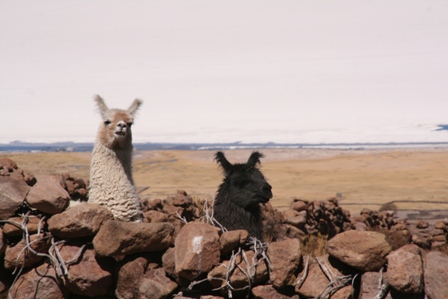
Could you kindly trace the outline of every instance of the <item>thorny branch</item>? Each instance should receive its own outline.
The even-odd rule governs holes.
[[[211,224],[213,226],[218,226],[223,232],[227,232],[228,230],[215,219],[214,216],[213,203],[212,206],[209,206],[207,200],[206,202],[205,200],[203,210],[204,208],[204,214],[205,214],[201,219],[203,222],[205,219],[205,223]]]
[[[15,277],[8,291],[8,298],[12,299],[11,292],[12,288],[21,274],[26,263],[27,254],[27,250],[32,254],[48,258],[55,270],[57,276],[61,278],[69,272],[66,266],[77,262],[87,244],[84,244],[71,260],[65,262],[62,257],[57,246],[66,242],[64,240],[56,242],[52,236],[46,236],[42,230],[42,224],[46,217],[44,215],[38,222],[37,234],[39,237],[42,233],[43,236],[32,241],[30,240],[30,236],[28,228],[28,224],[30,216],[30,211],[25,214],[20,216],[23,218],[21,223],[9,220],[0,220],[0,223],[6,223],[14,226],[22,230],[22,237],[25,242],[25,246],[17,255],[15,268],[12,273]],[[33,243],[51,238],[51,245],[47,254],[35,251],[32,247]],[[23,262],[19,270],[18,264],[23,253]]]
[[[302,276],[296,283],[296,287],[299,288],[302,286],[308,275],[309,267],[309,261],[310,255],[307,255],[306,262],[304,268],[304,272]]]
[[[387,295],[388,294],[390,289],[390,284],[387,282],[388,281],[383,279],[383,268],[381,268],[380,273],[379,283],[378,288],[379,292],[375,297],[374,299],[384,299]]]
[[[326,264],[321,263],[316,257],[315,259],[319,266],[322,271],[329,280],[330,282],[329,284],[321,294],[314,299],[320,299],[331,298],[332,295],[340,289],[352,283],[352,282],[356,276],[355,277],[352,275],[348,275],[336,277],[335,276],[327,265],[326,266],[327,262],[324,263]]]
[[[232,251],[232,253],[227,264],[223,264],[219,265],[226,268],[225,278],[216,277],[203,279],[203,280],[191,282],[188,288],[190,290],[196,285],[206,281],[213,280],[222,281],[222,285],[212,290],[217,292],[218,290],[227,289],[228,297],[233,299],[233,292],[237,291],[250,290],[255,279],[256,271],[257,267],[264,261],[268,266],[268,271],[271,270],[269,258],[268,259],[266,252],[269,245],[255,238],[249,238],[248,244],[254,252],[254,255],[250,263],[245,251],[240,246],[236,252]],[[237,268],[247,277],[248,285],[241,288],[236,288],[231,285],[231,276]],[[243,268],[240,264],[243,259],[247,268]],[[250,292],[247,293],[247,299],[250,295]]]

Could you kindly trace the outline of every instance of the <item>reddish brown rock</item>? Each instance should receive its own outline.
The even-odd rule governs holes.
[[[403,293],[410,294],[417,294],[422,292],[423,288],[423,267],[420,249],[415,244],[411,244],[402,247],[392,252],[387,256],[388,266],[386,276],[391,286],[395,289]]]
[[[297,271],[301,261],[301,254],[300,241],[297,239],[285,239],[287,240],[276,242],[270,243],[267,251],[267,255],[270,261],[271,269],[270,276],[270,280],[273,286],[278,289],[286,287],[288,285],[293,285],[296,278],[295,274]]]
[[[190,222],[183,227],[179,232],[175,240],[175,270],[178,275],[187,279],[192,280],[200,274],[209,272],[213,267],[219,263],[220,259],[220,247],[218,229],[208,224],[196,222]]]
[[[385,264],[387,255],[391,250],[390,246],[386,240],[384,234],[370,231],[358,231],[352,230],[350,231],[346,231],[335,236],[326,243],[326,249],[329,254],[342,262],[359,270],[367,272],[372,271],[378,271]]]
[[[53,268],[47,264],[44,264],[32,270],[21,276],[11,288],[11,298],[17,299],[22,298],[30,298],[61,299],[67,299],[69,296],[68,292],[62,285],[57,277]]]
[[[157,211],[153,210],[149,210],[149,211],[144,212],[145,222],[151,223],[162,222],[167,222],[169,221],[168,216],[167,214]]]
[[[423,229],[425,229],[429,227],[429,223],[427,221],[421,220],[422,221],[418,221],[416,224],[416,228]]]
[[[391,247],[392,250],[395,250],[412,242],[412,235],[405,224],[400,224],[395,225],[391,227],[388,233],[386,238]]]
[[[0,170],[4,170],[7,172],[12,172],[18,168],[17,164],[12,160],[6,157],[2,158],[0,158]]]
[[[256,299],[274,299],[272,298],[279,299],[299,299],[299,295],[295,294],[291,295],[285,295],[280,293],[271,285],[260,285],[262,286],[257,286],[252,289],[253,298]]]
[[[2,228],[0,226],[0,257],[6,249],[7,245],[5,237],[5,233],[4,235]]]
[[[135,223],[112,220],[107,220],[100,228],[93,240],[94,249],[97,255],[102,256],[109,256],[128,255],[133,253],[158,251],[166,249],[173,244],[173,237],[174,227],[169,223]]]
[[[380,298],[389,299],[393,299],[389,293],[390,287],[387,281],[383,275],[379,272],[364,272],[361,277],[361,284],[360,291],[358,299],[372,299],[379,298],[378,293],[388,294]],[[379,290],[379,281],[383,281],[382,285]]]
[[[309,257],[308,275],[304,275],[306,268],[303,269],[297,276],[297,280],[295,286],[295,291],[299,294],[307,298],[316,298],[324,293],[330,283],[330,281],[319,266],[317,260],[329,270],[328,272],[333,276],[333,280],[344,275],[337,269],[333,266],[329,260],[329,255],[324,256],[316,257]],[[350,284],[340,289],[330,297],[333,299],[348,299],[353,290],[351,284]],[[306,260],[304,262],[306,266]]]
[[[174,251],[175,251],[174,247],[169,247],[165,252],[162,257],[162,265],[166,273],[171,276],[174,277],[176,276],[175,267],[175,258]]]
[[[235,230],[233,231],[223,232],[220,238],[220,246],[221,254],[224,255],[231,253],[233,249],[234,250],[246,244],[247,240],[248,240],[249,234],[246,230]]]
[[[301,200],[293,200],[293,202],[291,204],[290,209],[298,212],[302,211],[306,211],[308,208],[308,202]]]
[[[113,269],[111,261],[95,257],[95,252],[91,249],[86,249],[82,250],[81,246],[71,245],[64,245],[59,247],[60,249],[60,253],[64,261],[72,260],[77,254],[81,253],[81,254],[75,263],[68,266],[68,273],[66,276],[66,288],[72,293],[90,297],[101,296],[109,294],[113,286],[113,278],[112,273]]]
[[[294,210],[287,210],[283,212],[284,222],[288,224],[292,225],[298,228],[302,228],[305,226],[307,218],[307,211],[305,210],[298,212]]]
[[[177,284],[169,279],[166,275],[163,268],[159,268],[157,269],[153,269],[146,272],[143,277],[138,288],[138,297],[133,298],[150,299],[164,299],[168,297],[177,288]]]
[[[101,226],[105,221],[113,219],[113,214],[106,208],[99,205],[87,203],[80,203],[59,214],[53,215],[48,221],[48,230],[54,235],[61,238],[76,238],[90,236],[94,236],[99,230]]]
[[[28,231],[29,234],[33,234],[37,233],[39,228],[43,230],[47,222],[44,218],[43,220],[37,216],[28,216],[25,223],[27,227]],[[22,229],[15,225],[9,223],[5,223],[4,228],[4,233],[9,237],[18,236],[22,236],[23,232]],[[22,225],[23,221],[24,220],[20,217],[13,217],[8,219],[8,221],[11,221],[19,225]]]
[[[119,268],[117,278],[117,286],[115,292],[116,296],[121,299],[132,299],[137,298],[142,299],[147,298],[149,299],[154,298],[159,299],[166,298],[177,288],[177,284],[169,279],[166,275],[164,269],[158,267],[158,263],[153,260],[158,258],[153,254],[149,255],[142,254],[142,255],[129,256],[122,262]]]
[[[0,176],[0,219],[7,219],[13,216],[16,210],[21,206],[25,199],[30,189],[30,187],[22,180],[16,180],[12,178],[4,176]]]
[[[448,293],[448,283],[447,285],[448,277],[448,255],[436,251],[432,251],[427,254],[425,258],[424,265],[424,280],[425,284],[424,288],[426,296],[430,299],[445,299]]]
[[[28,249],[24,249],[26,245],[25,240],[22,240],[14,246],[8,246],[5,252],[4,265],[6,269],[14,269],[16,266],[20,268],[22,265],[26,268],[30,267],[40,262],[44,257],[37,255],[33,253]],[[39,235],[35,234],[30,236],[31,248],[35,251],[39,253],[47,253],[50,246],[50,239],[42,233]]]
[[[26,197],[26,200],[31,207],[36,209],[42,212],[50,214],[56,214],[61,212],[68,207],[70,201],[70,197],[68,193],[61,185],[61,179],[54,175],[42,175],[37,178],[36,184],[32,187],[30,191]]]
[[[218,288],[227,285],[226,278],[228,272],[230,273],[229,282],[232,287],[237,289],[246,288],[249,284],[249,279],[248,274],[252,276],[251,284],[252,286],[265,283],[269,279],[269,275],[266,263],[263,261],[258,262],[259,260],[252,250],[244,251],[245,259],[243,253],[237,254],[234,260],[236,264],[232,265],[230,260],[223,261],[222,263],[209,272],[207,277],[214,288]],[[246,264],[246,259],[250,263]],[[241,271],[242,268],[245,272]]]

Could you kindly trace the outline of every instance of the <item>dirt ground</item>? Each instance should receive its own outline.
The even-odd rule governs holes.
[[[384,204],[391,203],[398,209],[409,210],[448,210],[448,148],[419,148],[415,149],[336,150],[320,149],[260,149],[265,155],[261,162],[261,169],[267,179],[273,187],[274,198],[270,202],[279,209],[288,207],[292,199],[297,198],[312,200],[324,199],[337,195],[342,199],[339,204],[353,213],[358,213],[363,208],[380,209]],[[184,190],[195,198],[212,199],[222,179],[222,173],[213,159],[215,151],[136,151],[133,166],[135,183],[142,194],[148,194],[152,197],[164,198],[178,190]],[[89,178],[90,153],[9,153],[0,155],[9,157],[17,163],[19,167],[36,175],[43,173],[67,173],[76,178]],[[231,150],[224,152],[231,163],[246,162],[252,150]]]

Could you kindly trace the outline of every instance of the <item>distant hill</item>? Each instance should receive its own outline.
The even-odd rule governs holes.
[[[232,143],[134,143],[134,147],[138,150],[221,150],[244,149],[284,148],[311,148],[342,149],[347,149],[358,150],[380,148],[395,148],[430,147],[448,147],[448,142],[433,142],[393,143],[322,143],[318,144],[300,143],[275,143],[271,142],[265,143],[250,143],[234,142]],[[0,152],[87,152],[92,151],[94,143],[59,142],[51,143],[34,143],[15,141],[7,144],[0,144]]]

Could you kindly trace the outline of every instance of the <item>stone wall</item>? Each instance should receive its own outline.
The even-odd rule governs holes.
[[[446,298],[448,287],[447,223],[439,221],[433,227],[422,221],[412,226],[404,219],[395,219],[393,211],[373,211],[365,209],[359,215],[353,216],[339,205],[337,198],[311,202],[299,199],[293,200],[288,210],[280,211],[266,203],[263,210],[264,241],[249,238],[247,231],[225,231],[218,224],[212,225],[211,202],[196,202],[182,190],[164,199],[141,198],[146,219],[143,223],[131,223],[116,221],[108,210],[100,206],[86,203],[88,182],[65,174],[36,176],[22,170],[10,159],[0,159],[0,298],[64,298],[77,299],[86,298],[119,299],[144,298],[351,298]]]

